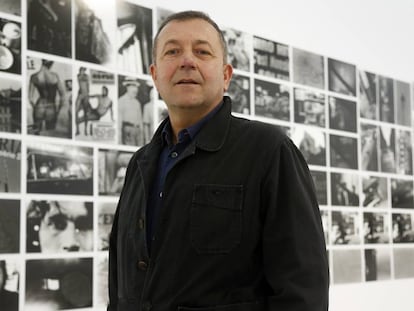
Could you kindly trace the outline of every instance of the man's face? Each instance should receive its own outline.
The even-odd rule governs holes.
[[[202,111],[209,111],[222,100],[224,92],[228,88],[232,74],[232,69],[231,65],[223,63],[223,52],[218,33],[213,26],[201,19],[194,19],[185,21],[172,21],[163,28],[158,37],[156,61],[150,66],[152,77],[159,92],[170,110],[191,109],[198,109]]]

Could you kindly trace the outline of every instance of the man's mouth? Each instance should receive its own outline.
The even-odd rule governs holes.
[[[176,84],[182,84],[180,85],[185,84],[193,85],[200,84],[194,80],[190,79],[181,79],[183,80],[179,80]]]

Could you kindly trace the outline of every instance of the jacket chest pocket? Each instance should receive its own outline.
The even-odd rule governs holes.
[[[208,253],[212,254],[227,253],[240,244],[242,229],[242,211],[243,189],[242,185],[212,185],[207,184],[203,185],[194,185],[190,219],[190,224],[191,244],[198,253]]]

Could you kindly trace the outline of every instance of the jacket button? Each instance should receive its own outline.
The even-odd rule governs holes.
[[[138,261],[138,269],[143,271],[147,270],[148,264],[144,261]]]
[[[145,302],[144,304],[143,302],[142,309],[144,311],[150,311],[152,308],[152,306],[150,302]]]
[[[138,227],[140,230],[144,229],[144,221],[141,217],[138,221]]]

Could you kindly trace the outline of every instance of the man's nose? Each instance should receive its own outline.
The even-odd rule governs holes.
[[[194,69],[196,66],[195,57],[192,51],[187,51],[182,54],[181,62],[181,66],[180,67],[184,69]]]

